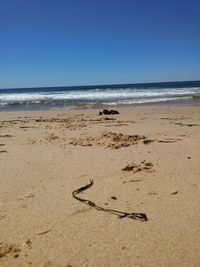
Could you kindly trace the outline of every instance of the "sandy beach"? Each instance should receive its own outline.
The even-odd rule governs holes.
[[[142,106],[138,107],[119,108],[120,115],[99,115],[98,109],[69,111],[61,110],[48,111],[0,112],[0,267],[23,267],[27,266],[42,267],[81,267],[110,266],[114,267],[185,266],[197,267],[200,263],[200,126],[200,107],[181,107]],[[145,213],[148,221],[137,220],[128,216],[120,218],[115,214],[98,210],[75,199],[72,195],[73,191],[88,184],[92,178],[94,185],[78,195],[82,198],[90,200],[100,207],[129,213]]]

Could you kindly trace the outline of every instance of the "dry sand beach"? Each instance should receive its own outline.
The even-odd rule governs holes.
[[[62,110],[29,112],[0,112],[0,263],[0,267],[25,266],[55,267],[134,266],[138,267],[161,266],[200,266],[200,107],[175,107],[148,106],[144,107],[119,108],[120,115],[99,116],[97,109],[66,111]],[[117,215],[98,210],[71,197],[73,191],[89,183],[92,178],[95,185],[77,196],[88,199],[101,207],[129,213],[145,213],[149,221],[136,220],[128,216],[119,219]]]

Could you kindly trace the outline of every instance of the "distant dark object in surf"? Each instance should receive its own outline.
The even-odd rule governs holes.
[[[99,115],[112,115],[121,114],[116,110],[109,110],[105,109],[101,112],[100,110]]]
[[[93,202],[89,200],[78,197],[77,195],[82,192],[90,188],[91,188],[94,183],[93,180],[90,180],[90,183],[82,187],[77,189],[72,192],[72,196],[77,200],[84,203],[84,204],[88,205],[97,210],[111,213],[112,214],[117,215],[119,219],[126,218],[128,218],[143,221],[148,221],[148,219],[145,213],[131,213],[119,211],[111,209],[106,209],[102,207],[98,206]],[[115,196],[111,199],[117,199]]]
[[[194,94],[193,97],[195,99],[196,99],[200,98],[200,93],[196,93],[198,94]]]

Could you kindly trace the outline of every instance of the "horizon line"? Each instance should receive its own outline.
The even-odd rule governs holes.
[[[130,83],[108,84],[84,85],[64,85],[58,86],[60,85],[54,86],[41,86],[33,87],[35,86],[29,87],[16,87],[0,88],[0,90],[7,90],[24,89],[37,89],[54,88],[82,88],[88,88],[99,87],[118,86],[144,86],[148,84],[148,85],[152,86],[157,84],[161,84],[162,85],[171,83],[172,84],[178,84],[176,85],[183,83],[200,83],[200,80],[187,80],[183,81],[168,81],[162,82],[164,81],[154,82],[134,83]]]

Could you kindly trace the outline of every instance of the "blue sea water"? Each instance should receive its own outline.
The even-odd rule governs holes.
[[[178,103],[195,105],[200,103],[199,99],[193,99],[193,95],[200,92],[200,81],[176,82],[156,83],[134,84],[109,85],[87,86],[61,87],[30,88],[4,89],[0,89],[0,111],[15,110],[32,110],[57,108],[81,108],[104,107],[135,105],[157,103]]]

